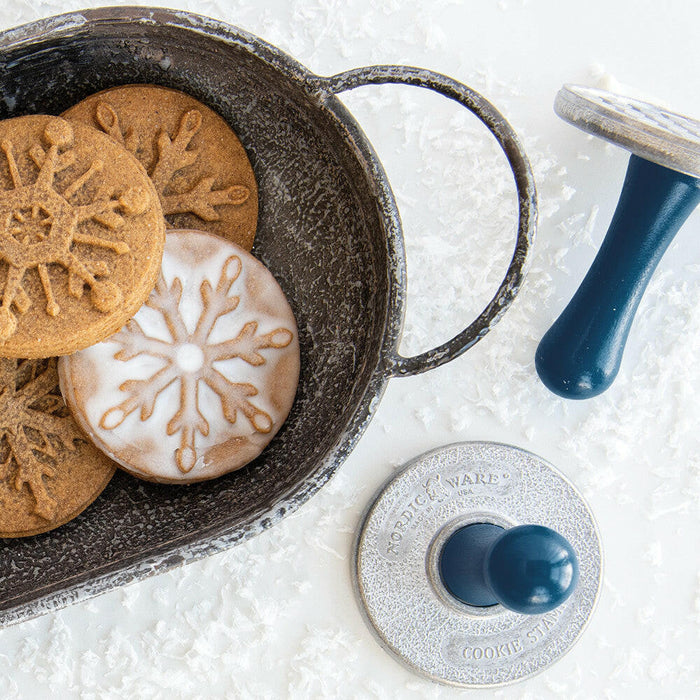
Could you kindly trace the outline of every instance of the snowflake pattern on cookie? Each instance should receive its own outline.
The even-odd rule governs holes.
[[[32,268],[38,272],[46,302],[45,311],[50,316],[58,316],[62,310],[56,300],[49,274],[49,265],[58,265],[68,272],[68,291],[73,297],[81,298],[86,284],[90,289],[90,304],[99,311],[107,313],[120,306],[123,296],[118,286],[104,278],[110,275],[105,261],[82,261],[73,244],[82,244],[111,250],[119,256],[129,252],[129,246],[124,241],[115,241],[78,231],[79,223],[92,220],[108,229],[116,229],[124,225],[124,217],[143,213],[150,204],[147,193],[138,188],[129,187],[119,196],[103,196],[88,204],[78,205],[72,201],[88,182],[103,169],[105,163],[95,158],[87,170],[78,176],[61,191],[55,189],[54,176],[69,167],[75,160],[71,149],[74,139],[73,128],[66,122],[57,119],[48,122],[42,134],[48,149],[38,142],[29,148],[29,155],[39,169],[36,179],[29,183],[23,181],[16,163],[12,141],[3,140],[0,145],[5,157],[13,188],[0,191],[0,258],[8,267],[0,308],[0,341],[7,341],[17,331],[17,318],[13,312],[25,313],[33,303],[22,285],[26,272]]]
[[[171,343],[145,334],[136,320],[132,320],[109,340],[121,346],[113,358],[126,362],[144,353],[166,361],[164,367],[146,379],[126,381],[119,388],[128,395],[121,403],[105,412],[100,421],[100,427],[109,430],[118,427],[130,413],[139,410],[141,420],[146,421],[153,413],[156,402],[163,391],[174,382],[180,381],[179,406],[167,425],[167,435],[180,434],[180,447],[174,452],[178,468],[185,474],[192,469],[196,461],[195,434],[209,435],[209,424],[199,409],[199,381],[204,382],[218,395],[225,418],[232,424],[236,423],[240,412],[259,433],[269,433],[273,425],[270,415],[256,406],[250,399],[258,395],[258,389],[251,383],[232,382],[214,367],[215,362],[238,358],[253,366],[264,365],[266,361],[260,350],[284,348],[291,343],[293,336],[290,330],[281,327],[259,335],[257,321],[246,322],[236,337],[217,343],[209,343],[209,337],[218,318],[235,311],[241,299],[237,296],[228,296],[229,290],[240,274],[242,264],[239,255],[226,259],[215,289],[207,279],[201,283],[200,291],[203,309],[193,333],[189,333],[179,309],[183,286],[177,276],[169,287],[161,276],[146,304],[162,315],[171,336]]]
[[[0,517],[0,534],[6,536],[9,530],[23,530],[23,523],[30,530],[37,530],[37,518],[47,523],[40,530],[57,520],[64,520],[67,513],[60,510],[75,510],[75,504],[58,503],[57,495],[69,489],[74,493],[84,488],[86,501],[82,506],[87,505],[108,481],[114,471],[114,466],[87,443],[84,435],[67,410],[58,389],[58,380],[55,358],[48,361],[3,359],[0,363],[0,481],[5,493],[16,494],[8,503],[3,495],[3,511]],[[7,521],[13,507],[20,511],[14,515],[12,526]],[[72,483],[76,469],[81,472],[79,483]]]
[[[189,191],[173,191],[177,173],[181,170],[195,163],[199,156],[198,151],[188,146],[202,125],[202,113],[194,108],[182,114],[177,131],[172,138],[163,128],[159,131],[156,140],[157,159],[149,174],[159,194],[164,215],[183,214],[190,213],[207,222],[220,220],[220,215],[216,207],[222,205],[239,205],[244,203],[250,195],[250,190],[242,185],[235,185],[222,189],[213,189],[215,177],[207,176],[200,178]],[[97,103],[96,112],[96,120],[102,130],[135,155],[139,152],[139,139],[132,128],[124,131],[117,112],[107,101]]]
[[[257,227],[258,209],[258,191],[255,173],[243,144],[233,129],[234,124],[245,125],[249,119],[239,112],[231,113],[232,102],[222,105],[228,113],[227,118],[188,94],[159,85],[138,84],[113,87],[89,96],[63,113],[62,117],[72,122],[85,124],[105,134],[135,157],[148,173],[158,194],[168,227],[174,230],[197,229],[210,232],[232,241],[248,252],[252,249]]]
[[[59,360],[60,386],[69,408],[92,441],[126,470],[139,477],[165,483],[188,483],[213,478],[239,468],[257,457],[281,427],[291,409],[296,392],[300,368],[298,331],[292,310],[278,282],[261,262],[238,246],[212,234],[190,230],[177,230],[167,233],[161,276],[146,303],[121,330],[103,342]]]
[[[81,432],[72,420],[56,416],[51,412],[63,405],[61,397],[50,393],[58,384],[54,361],[47,369],[35,376],[18,391],[16,385],[17,361],[1,358],[0,366],[0,440],[5,440],[9,448],[6,458],[0,464],[0,480],[8,483],[18,492],[26,485],[31,493],[34,503],[33,512],[46,519],[51,519],[55,516],[57,504],[47,489],[44,479],[54,477],[56,473],[54,466],[37,458],[37,454],[56,460],[57,456],[55,441],[64,450],[74,451],[73,441],[81,438]],[[42,399],[49,404],[41,412],[32,406]]]

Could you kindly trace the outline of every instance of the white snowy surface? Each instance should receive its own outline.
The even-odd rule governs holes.
[[[561,83],[574,82],[644,95],[690,116],[700,117],[700,6],[699,2],[514,0],[470,2],[415,0],[259,0],[170,1],[168,5],[199,12],[241,26],[286,51],[317,73],[328,74],[371,63],[410,63],[446,73],[482,92],[507,116],[523,140],[536,175],[540,200],[540,225],[529,277],[512,310],[490,335],[460,359],[420,377],[392,380],[370,427],[331,483],[296,513],[268,532],[232,550],[0,632],[0,698],[536,698],[680,699],[700,696],[700,405],[700,247],[700,211],[690,217],[661,264],[642,303],[616,384],[596,400],[572,403],[549,394],[536,377],[533,360],[538,341],[572,295],[594,255],[613,212],[627,160],[625,152],[579,132],[554,116],[551,105]],[[361,512],[381,483],[406,460],[433,447],[460,440],[494,440],[518,445],[549,459],[581,489],[599,522],[605,554],[605,578],[599,605],[586,632],[569,654],[536,678],[500,690],[467,691],[437,685],[412,674],[381,649],[363,622],[353,596],[349,560]],[[392,182],[403,217],[408,251],[409,305],[403,352],[417,352],[451,336],[479,311],[497,286],[512,249],[514,198],[505,163],[473,118],[455,105],[418,89],[370,86],[343,97],[377,149]],[[84,0],[13,0],[0,8],[0,25],[6,27],[95,3]]]

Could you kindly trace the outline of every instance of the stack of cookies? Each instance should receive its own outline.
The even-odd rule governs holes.
[[[299,376],[299,347],[296,323],[289,304],[273,276],[251,253],[257,222],[257,185],[242,143],[219,115],[184,93],[156,86],[137,85],[114,88],[91,96],[59,116],[31,115],[0,122],[0,291],[0,538],[33,535],[55,528],[79,514],[102,492],[118,466],[142,479],[179,485],[214,478],[239,468],[258,456],[280,427],[291,409]]]

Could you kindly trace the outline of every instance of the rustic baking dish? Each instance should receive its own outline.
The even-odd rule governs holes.
[[[247,150],[260,187],[260,217],[254,253],[268,265],[287,294],[299,324],[303,368],[297,397],[288,421],[266,451],[246,469],[217,480],[183,488],[145,483],[119,472],[100,498],[77,519],[51,533],[23,539],[3,540],[0,555],[0,624],[11,623],[225,548],[274,524],[316,492],[342,463],[369,422],[390,377],[422,372],[451,360],[479,340],[499,318],[518,291],[536,221],[535,190],[529,164],[511,128],[489,103],[465,86],[430,71],[396,66],[373,66],[326,78],[314,75],[274,47],[243,31],[196,15],[153,8],[120,7],[84,11],[43,20],[0,34],[0,119],[28,113],[60,113],[89,94],[117,84],[155,83],[183,90],[213,108],[231,124]],[[512,167],[519,198],[519,221],[515,252],[505,279],[493,300],[473,324],[441,347],[408,359],[397,354],[405,302],[405,259],[399,214],[386,176],[367,139],[334,94],[361,85],[391,81],[434,89],[475,112],[498,139]]]

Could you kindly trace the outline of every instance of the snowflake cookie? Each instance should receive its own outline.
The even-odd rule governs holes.
[[[140,307],[155,283],[163,250],[165,229],[157,193],[143,168],[133,156],[104,135],[88,127],[51,116],[24,116],[0,122],[0,325],[0,357],[42,358],[69,353],[101,340],[115,332]]]
[[[18,360],[1,358],[0,363],[0,537],[14,537],[38,534],[57,527],[79,514],[102,492],[114,473],[116,465],[89,442],[68,411],[59,392],[56,360]]]
[[[127,325],[106,341],[60,360],[59,369],[62,392],[75,417],[96,445],[125,469],[142,478],[167,483],[187,483],[213,478],[246,465],[264,449],[283,423],[293,403],[299,375],[299,348],[296,321],[282,290],[268,270],[258,260],[238,246],[205,232],[181,230],[167,233],[161,276],[144,306]]]
[[[256,181],[246,153],[237,136],[224,120],[212,110],[185,93],[155,85],[128,85],[109,89],[88,97],[62,114],[67,119],[80,121],[102,131],[133,153],[147,170],[159,194],[167,223],[174,229],[196,228],[218,234],[251,251],[256,230],[258,205]]]

